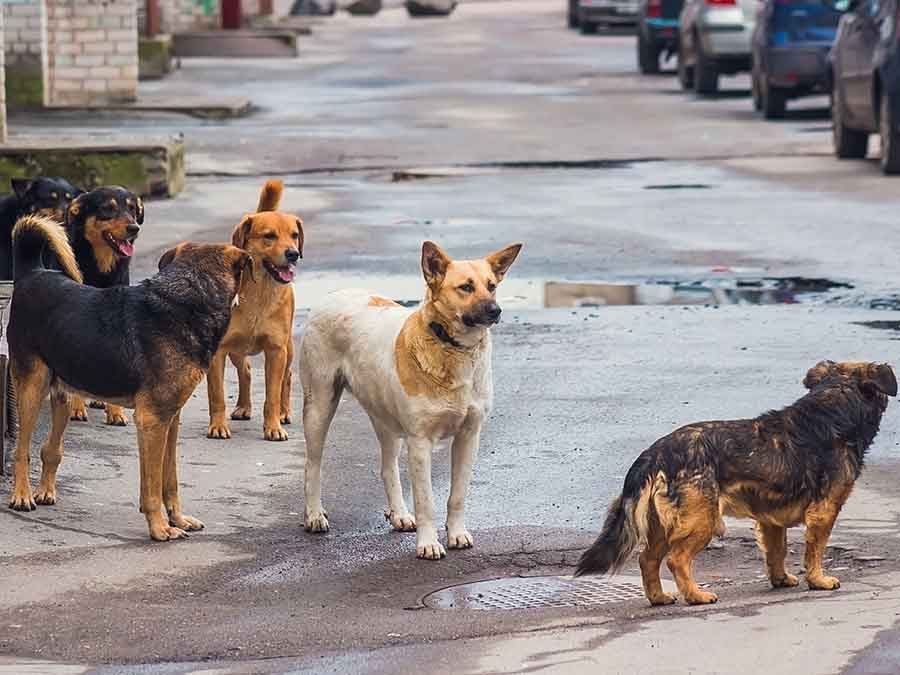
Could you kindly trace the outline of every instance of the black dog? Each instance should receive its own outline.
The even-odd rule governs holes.
[[[20,427],[15,456],[15,483],[9,506],[23,512],[57,502],[56,475],[62,456],[62,440],[69,417],[69,392],[76,391],[133,408],[140,458],[140,507],[147,520],[151,538],[162,541],[184,537],[188,531],[202,529],[203,523],[182,513],[178,495],[177,444],[180,411],[204,375],[228,327],[243,272],[253,263],[249,254],[231,245],[182,244],[165,255],[161,272],[137,285],[98,289],[83,285],[69,241],[53,220],[36,216],[25,216],[14,229],[15,281],[8,332],[12,376],[16,388]],[[43,399],[51,393],[51,432],[41,451],[42,479],[36,493],[32,489],[29,470],[31,441]],[[41,258],[44,249],[51,249],[63,272],[44,270]]]
[[[65,219],[69,239],[85,284],[99,288],[105,288],[130,284],[129,268],[135,242],[144,220],[144,209],[142,200],[133,193],[121,187],[111,186],[97,188],[79,196],[68,206]],[[106,408],[106,424],[123,427],[127,422],[124,410],[119,406],[92,401],[91,407]],[[78,396],[72,396],[71,420],[87,421],[87,412],[84,400]]]
[[[41,177],[33,179],[19,178],[11,178],[12,193],[0,199],[0,280],[13,280],[11,245],[12,230],[17,220],[25,215],[34,214],[45,216],[61,224],[65,222],[65,214],[72,200],[83,192],[64,179],[57,177]]]

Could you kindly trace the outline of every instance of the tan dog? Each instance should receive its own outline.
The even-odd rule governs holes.
[[[431,479],[431,454],[436,441],[452,437],[452,477],[446,524],[449,548],[470,548],[474,542],[464,523],[464,503],[484,419],[491,409],[493,397],[490,326],[499,320],[501,310],[495,299],[496,288],[519,253],[522,244],[512,245],[476,261],[454,261],[435,243],[425,242],[422,252],[422,268],[427,286],[425,302],[413,312],[390,300],[364,291],[343,291],[331,295],[324,305],[310,313],[301,344],[300,375],[304,393],[303,423],[306,440],[305,521],[306,530],[320,533],[330,528],[321,500],[321,463],[324,440],[343,391],[350,390],[370,416],[382,451],[382,474],[389,505],[385,515],[397,531],[417,531],[417,557],[436,560],[446,555],[437,535]],[[410,514],[403,497],[398,466],[399,442],[406,438],[416,517]]]
[[[283,192],[283,182],[271,180],[263,188],[256,214],[246,215],[234,231],[231,243],[251,254],[254,260],[253,275],[245,275],[240,288],[239,303],[234,309],[228,331],[207,373],[210,419],[208,438],[228,439],[231,435],[225,413],[224,379],[225,357],[229,357],[237,369],[239,378],[239,398],[230,418],[238,420],[250,420],[252,407],[250,394],[251,372],[248,356],[265,353],[266,397],[264,407],[264,438],[271,441],[285,441],[288,436],[282,425],[291,423],[290,399],[293,350],[292,332],[294,311],[293,281],[297,262],[302,256],[304,240],[302,221],[298,216],[277,212]]]

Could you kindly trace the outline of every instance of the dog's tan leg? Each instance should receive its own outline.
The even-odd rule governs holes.
[[[810,505],[807,510],[804,517],[806,528],[805,536],[806,542],[806,548],[804,558],[807,584],[811,590],[834,590],[840,588],[840,583],[837,578],[825,575],[822,568],[822,557],[835,522],[844,503],[849,495],[852,486],[836,490],[828,498]]]
[[[35,359],[24,372],[20,372],[13,361],[13,377],[16,394],[17,409],[19,421],[19,429],[15,454],[13,491],[10,497],[9,507],[18,511],[30,511],[37,508],[32,491],[30,475],[30,450],[33,433],[39,414],[41,405],[49,390],[49,371],[43,362]]]
[[[771,583],[774,588],[798,586],[798,577],[787,572],[785,565],[785,560],[787,552],[787,528],[756,522],[756,534],[757,542],[765,557],[767,572]]]
[[[411,437],[407,439],[409,472],[412,485],[415,515],[417,526],[417,538],[416,549],[417,557],[432,560],[438,560],[446,556],[446,551],[438,540],[435,518],[431,471],[433,444],[432,439]]]
[[[134,417],[138,440],[140,460],[140,510],[146,517],[151,538],[158,541],[164,541],[186,537],[187,533],[183,529],[170,525],[167,518],[162,515],[163,478],[168,436],[172,418],[162,418],[139,402]]]
[[[214,355],[207,373],[207,381],[208,399],[210,420],[207,437],[215,439],[227,439],[231,437],[230,430],[225,415],[224,369],[226,355],[224,351],[220,350]]]
[[[719,523],[718,499],[710,499],[701,486],[691,484],[682,488],[677,512],[673,529],[668,534],[669,550],[667,564],[685,601],[690,604],[709,604],[717,601],[717,596],[713,593],[701,590],[693,577],[693,561],[697,554],[705,548],[715,533]]]
[[[111,404],[105,404],[106,412],[106,424],[113,426],[127,426],[128,423],[124,408],[123,407]]]
[[[282,348],[265,351],[265,358],[266,400],[264,406],[264,436],[267,441],[284,441],[288,439],[288,435],[281,424],[281,399],[285,369],[288,362],[286,348]]]
[[[84,399],[76,395],[70,396],[70,419],[73,421],[88,421],[87,410]]]
[[[448,548],[453,549],[471,548],[474,544],[473,538],[465,526],[465,500],[480,441],[481,419],[467,419],[454,437],[451,447],[451,486],[447,506],[447,522]]]
[[[671,594],[663,591],[660,576],[660,566],[668,551],[668,543],[656,513],[651,511],[648,515],[648,526],[647,545],[639,557],[643,585],[646,596],[652,605],[668,605],[675,602],[675,597]]]
[[[306,444],[305,473],[305,511],[304,524],[307,531],[316,533],[329,531],[329,524],[327,514],[323,506],[321,496],[321,468],[324,444],[328,430],[339,403],[343,387],[336,375],[331,381],[323,380],[304,382],[303,427]]]
[[[34,497],[37,504],[46,505],[52,505],[56,503],[57,496],[56,485],[56,474],[63,455],[63,437],[69,420],[70,410],[69,396],[62,390],[58,389],[51,392],[50,400],[51,408],[51,428],[49,436],[41,450],[42,470],[40,482]]]
[[[289,338],[287,344],[287,357],[285,370],[283,378],[282,386],[280,410],[280,420],[283,425],[289,425],[292,423],[291,402],[292,376],[292,367],[294,351],[293,344],[293,339]]]
[[[251,391],[251,367],[249,359],[245,355],[235,354],[229,354],[229,357],[237,372],[239,383],[239,394],[237,404],[231,414],[231,419],[236,420],[247,420],[251,419],[252,412]]]
[[[185,531],[196,531],[204,528],[204,524],[199,520],[186,515],[182,512],[178,488],[177,459],[177,445],[180,423],[180,412],[171,421],[167,435],[163,471],[163,503],[168,515],[169,524]]]
[[[373,417],[373,426],[381,448],[381,474],[389,506],[384,516],[391,524],[394,530],[405,532],[411,532],[416,530],[416,520],[409,511],[404,499],[400,477],[398,460],[401,441],[400,437],[376,422]]]

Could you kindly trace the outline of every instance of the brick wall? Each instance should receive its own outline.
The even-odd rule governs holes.
[[[219,0],[159,0],[161,19],[161,31],[166,33],[185,31],[211,29],[216,29],[220,27],[220,19]]]
[[[5,30],[5,60],[8,70],[6,74],[7,96],[11,104],[26,106],[39,106],[43,104],[45,84],[44,73],[46,46],[46,14],[43,0],[23,0],[14,4],[8,4],[3,7]]]
[[[45,0],[47,15],[47,87],[45,93],[45,104],[49,106],[91,106],[113,101],[132,100],[136,98],[138,71],[137,0]]]

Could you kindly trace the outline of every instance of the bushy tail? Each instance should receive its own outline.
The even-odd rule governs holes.
[[[58,262],[61,270],[72,280],[82,283],[83,279],[66,233],[60,224],[47,217],[35,215],[27,215],[18,220],[12,232],[14,272],[14,280],[17,281],[32,271],[44,268],[42,256],[45,249],[49,249]]]
[[[628,473],[622,494],[612,502],[607,513],[600,535],[588,550],[583,552],[574,575],[616,573],[627,561],[629,557],[638,545],[647,541],[648,525],[648,511],[653,494],[658,488],[651,463],[643,454],[632,466]]]
[[[283,194],[284,186],[282,181],[273,179],[266,182],[261,192],[259,201],[256,212],[277,211]]]

